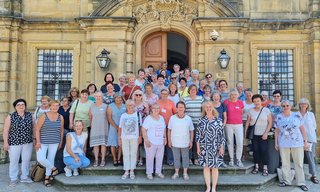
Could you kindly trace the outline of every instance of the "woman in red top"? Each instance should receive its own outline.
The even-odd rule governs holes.
[[[132,74],[128,76],[128,84],[123,87],[122,91],[123,97],[125,101],[129,99],[132,99],[133,93],[137,90],[141,90],[141,88],[140,87],[135,85],[135,79],[136,79],[134,75]]]
[[[230,158],[229,166],[234,166],[234,136],[235,134],[236,144],[236,158],[237,162],[236,162],[238,167],[243,167],[241,160],[243,148],[242,149],[243,141],[243,126],[242,117],[244,106],[243,102],[242,101],[238,99],[239,95],[238,91],[236,89],[232,89],[229,94],[229,99],[226,100],[222,103],[226,106],[227,110],[227,121],[225,130],[226,132],[228,150]]]
[[[169,91],[165,89],[162,89],[161,92],[161,99],[157,101],[157,103],[160,107],[160,115],[163,116],[164,119],[166,124],[166,127],[168,127],[168,123],[172,115],[176,114],[177,111],[174,103],[172,100],[168,99]],[[170,149],[167,145],[166,148],[167,163],[168,165],[173,166],[173,156],[171,148]]]

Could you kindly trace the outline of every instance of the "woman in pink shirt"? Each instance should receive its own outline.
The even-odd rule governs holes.
[[[168,98],[169,93],[167,89],[163,89],[162,91],[161,89],[161,99],[157,101],[157,103],[160,107],[160,115],[163,116],[164,119],[166,124],[166,127],[168,127],[168,123],[172,115],[176,114],[176,108],[174,102]],[[167,145],[166,148],[167,163],[168,165],[173,166],[173,156],[171,148],[170,149]]]
[[[243,167],[241,160],[242,153],[243,149],[242,147],[243,143],[243,126],[242,117],[244,106],[242,101],[238,99],[239,94],[237,90],[235,89],[234,89],[230,91],[229,95],[229,99],[226,100],[222,103],[226,106],[227,110],[227,121],[225,130],[226,132],[228,150],[230,158],[229,166],[234,166],[234,136],[235,134],[236,144],[236,158],[237,162],[236,162],[238,167]]]

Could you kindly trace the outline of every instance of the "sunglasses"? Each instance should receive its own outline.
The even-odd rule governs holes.
[[[137,94],[134,96],[142,96],[142,94]]]
[[[289,107],[291,105],[282,105],[283,109],[285,107]]]
[[[211,76],[207,76],[206,78],[213,78]]]

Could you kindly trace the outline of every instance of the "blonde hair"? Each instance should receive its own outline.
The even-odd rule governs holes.
[[[49,103],[51,100],[51,98],[49,96],[45,95],[41,97],[40,101],[44,100],[44,99],[48,101]]]
[[[218,116],[219,118],[219,113],[218,112],[213,105],[213,102],[211,101],[205,101],[202,105],[202,116],[205,116],[206,115],[205,106],[207,105],[211,105],[212,107],[212,115],[217,118]]]
[[[58,100],[53,100],[49,102],[49,107],[50,107],[54,104],[56,103],[60,105],[60,101]]]
[[[136,79],[135,75],[134,74],[130,74],[127,76],[127,80],[132,79],[130,78]]]

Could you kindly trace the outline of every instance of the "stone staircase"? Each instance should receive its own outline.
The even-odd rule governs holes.
[[[163,174],[167,177],[164,179],[156,178],[155,176],[153,180],[147,180],[145,172],[145,166],[137,168],[135,172],[137,178],[133,180],[128,179],[124,180],[120,179],[123,173],[122,166],[116,167],[112,165],[111,161],[107,161],[107,165],[104,167],[89,167],[81,170],[80,176],[74,177],[67,177],[63,174],[58,175],[55,180],[61,190],[68,191],[204,191],[205,187],[202,171],[202,167],[192,165],[189,169],[190,181],[184,181],[182,177],[172,181],[171,177],[174,172],[174,168],[164,165],[163,170]],[[254,175],[250,173],[253,168],[253,162],[244,162],[244,168],[234,167],[221,168],[219,171],[218,187],[219,191],[236,191],[240,190],[251,191],[258,191],[268,187],[268,186],[274,182],[277,177],[276,174],[269,174],[269,176],[265,177],[260,174]]]

